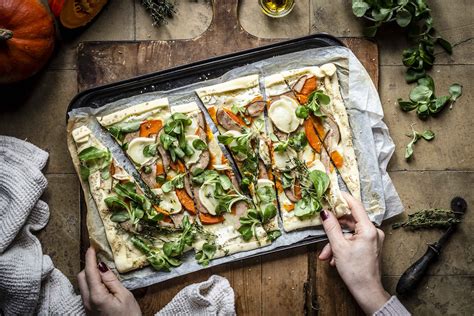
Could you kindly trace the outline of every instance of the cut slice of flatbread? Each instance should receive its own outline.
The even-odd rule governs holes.
[[[132,106],[98,118],[99,123],[106,128],[122,148],[139,173],[141,178],[153,194],[157,195],[161,200],[156,209],[171,218],[176,228],[181,227],[184,216],[189,216],[191,221],[196,213],[195,208],[189,188],[189,182],[183,168],[173,162],[161,143],[160,139],[165,123],[171,115],[167,98],[161,98]],[[167,187],[171,185],[172,189],[164,191],[162,187],[168,181]],[[197,155],[193,155],[193,159],[198,160]]]
[[[262,227],[256,227],[256,235],[246,241],[238,230],[241,226],[239,219],[248,215],[248,209],[253,207],[252,201],[239,190],[232,168],[221,149],[197,104],[193,102],[170,107],[173,114],[181,113],[191,120],[189,127],[186,131],[187,135],[191,135],[204,142],[206,146],[200,145],[194,149],[200,151],[198,160],[192,161],[180,161],[187,171],[201,228],[204,233],[199,235],[193,246],[197,252],[201,251],[205,243],[212,243],[217,249],[214,258],[220,257],[234,253],[258,248],[270,244],[266,232]]]
[[[316,75],[320,75],[312,66],[298,70],[294,70],[268,76],[264,80],[268,109],[268,128],[272,141],[271,147],[273,168],[284,229],[288,231],[322,224],[319,215],[315,212],[306,213],[301,211],[303,203],[309,198],[304,194],[312,188],[306,186],[313,185],[307,180],[309,173],[318,171],[326,174],[330,182],[322,207],[329,209],[339,217],[348,212],[347,204],[342,197],[338,183],[337,174],[316,132],[316,118],[310,116],[304,120],[296,114],[300,104],[298,100],[307,100],[309,95],[316,90],[320,78]]]
[[[261,211],[267,207],[270,202],[277,209],[275,188],[268,185],[273,181],[269,148],[270,141],[267,135],[264,114],[266,104],[260,91],[258,75],[251,75],[231,80],[220,84],[197,89],[196,92],[216,125],[220,134],[218,140],[227,147],[235,162],[242,178],[242,188],[250,193],[257,208]],[[279,230],[278,219],[275,215],[265,223],[264,227],[267,232]],[[263,191],[273,192],[274,199],[268,200],[262,200],[260,196]]]
[[[84,155],[86,151],[92,152],[92,148],[97,149],[94,151],[103,153],[104,164],[98,170],[84,171],[84,165],[81,166],[83,179],[88,182],[90,192],[96,205],[104,227],[105,233],[113,255],[113,259],[117,270],[122,273],[136,269],[147,265],[146,257],[139,252],[133,245],[130,240],[130,233],[119,224],[111,219],[112,213],[104,200],[113,194],[113,185],[119,181],[124,181],[133,182],[133,178],[121,168],[105,146],[97,140],[89,128],[82,126],[72,130],[72,137],[76,145],[78,155]],[[111,170],[108,175],[107,170]]]
[[[341,95],[336,66],[332,62],[319,67],[315,66],[291,70],[282,72],[283,77],[292,90],[301,105],[306,105],[312,92],[317,90],[322,92],[330,97],[329,104],[321,106],[321,111],[327,117],[324,119],[318,119],[318,124],[322,124],[323,128],[317,128],[316,131],[321,139],[324,139],[324,146],[327,150],[331,159],[335,166],[339,171],[342,178],[350,192],[356,199],[361,200],[361,194],[358,165],[352,141],[352,134],[346,107]],[[312,78],[317,78],[315,86]]]

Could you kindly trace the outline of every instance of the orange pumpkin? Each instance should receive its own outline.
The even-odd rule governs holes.
[[[102,9],[107,2],[107,0],[65,0],[60,15],[60,21],[63,26],[69,29],[75,29],[84,26],[94,19],[97,15]]]
[[[46,63],[50,57],[54,49],[55,31],[53,19],[48,10],[43,6],[39,0],[0,0],[0,84],[16,82],[30,77],[40,70]]]

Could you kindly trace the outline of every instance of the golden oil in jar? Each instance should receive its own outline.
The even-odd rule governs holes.
[[[262,10],[265,14],[271,17],[275,17],[276,18],[285,16],[290,13],[293,8],[295,5],[295,1],[293,0],[259,0],[259,3]]]

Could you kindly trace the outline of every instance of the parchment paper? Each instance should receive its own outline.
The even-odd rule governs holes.
[[[372,221],[378,225],[385,219],[400,214],[404,209],[386,169],[394,150],[394,145],[383,119],[383,112],[378,94],[367,72],[350,50],[343,47],[329,47],[302,51],[275,57],[234,69],[219,78],[200,82],[168,91],[143,94],[113,102],[98,109],[88,108],[73,109],[69,114],[68,135],[68,143],[73,159],[77,163],[75,148],[70,136],[70,132],[75,124],[86,124],[101,142],[110,148],[112,153],[130,174],[136,174],[135,169],[124,155],[121,149],[108,134],[99,125],[93,116],[107,114],[133,105],[157,98],[168,97],[171,106],[194,101],[203,109],[201,102],[194,92],[197,88],[214,84],[250,74],[259,74],[261,78],[285,69],[319,65],[331,62],[336,64],[341,93],[347,109],[353,133],[353,140],[359,168],[363,203],[371,211],[369,215]],[[151,268],[145,268],[120,275],[125,286],[130,289],[143,287],[189,273],[203,269],[194,259],[192,250],[183,256],[183,264],[169,272],[157,272]],[[294,232],[285,233],[269,246],[213,260],[209,266],[213,266],[244,258],[300,242],[309,238],[325,239],[324,231],[318,227]],[[94,242],[99,245],[103,253],[103,258],[110,267],[114,267],[111,254],[102,228],[98,220],[98,213],[88,191],[87,184],[82,183],[88,207],[88,228]],[[205,111],[207,123],[213,126],[209,117]],[[373,208],[376,203],[379,207]]]

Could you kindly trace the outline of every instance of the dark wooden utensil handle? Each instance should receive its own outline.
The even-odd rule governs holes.
[[[440,252],[439,251],[440,249],[435,245],[429,245],[429,246],[425,254],[406,270],[402,276],[401,276],[396,288],[397,294],[403,294],[408,292],[415,288],[421,280],[426,273],[429,267],[433,261],[437,260]]]

